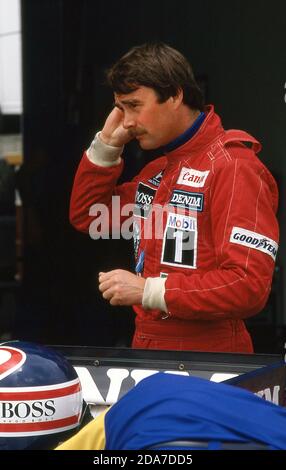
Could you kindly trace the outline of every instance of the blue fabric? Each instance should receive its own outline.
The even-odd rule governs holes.
[[[216,442],[233,442],[242,443],[255,441],[267,444],[274,449],[286,449],[286,409],[266,401],[243,389],[221,383],[215,383],[204,379],[163,373],[159,373],[142,380],[137,386],[132,389],[109,410],[105,417],[106,449],[147,449],[158,444],[178,440],[192,440],[208,442],[208,449],[221,447]],[[167,447],[162,444],[162,449]]]
[[[182,134],[162,148],[163,153],[168,153],[174,150],[184,144],[192,138],[198,130],[202,124],[206,116],[205,112],[201,112],[190,128],[189,128]]]
[[[136,264],[135,271],[137,274],[142,273],[144,268],[144,260],[145,254],[142,250],[139,256]]]

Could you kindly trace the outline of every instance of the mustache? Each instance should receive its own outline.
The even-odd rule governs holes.
[[[129,129],[128,131],[129,135],[133,138],[135,138],[139,136],[143,135],[147,132],[146,131],[145,129]]]

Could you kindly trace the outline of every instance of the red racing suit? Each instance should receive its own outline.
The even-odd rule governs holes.
[[[76,175],[71,199],[70,214],[71,223],[79,230],[88,232],[95,219],[95,212],[89,209],[95,203],[101,203],[111,208],[112,195],[120,196],[121,209],[126,204],[135,204],[133,215],[136,259],[144,253],[144,264],[142,275],[152,283],[164,278],[163,299],[166,311],[159,310],[153,300],[133,307],[136,314],[136,329],[132,346],[138,348],[241,352],[253,352],[252,343],[243,320],[259,312],[266,303],[270,291],[279,234],[278,223],[275,215],[278,203],[278,192],[275,180],[256,155],[262,146],[247,133],[237,130],[225,131],[211,106],[206,109],[207,116],[199,129],[191,139],[166,155],[151,162],[130,182],[115,186],[122,171],[123,161],[108,168],[93,164],[84,153]],[[116,217],[109,210],[109,224]],[[121,214],[120,225],[128,217]],[[160,209],[161,219],[155,212]]]

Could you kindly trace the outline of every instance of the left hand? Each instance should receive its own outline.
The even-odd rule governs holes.
[[[104,299],[109,300],[111,305],[122,305],[129,306],[138,304],[142,304],[143,293],[146,280],[126,270],[116,269],[106,273],[100,272],[99,275],[99,289],[102,293]]]

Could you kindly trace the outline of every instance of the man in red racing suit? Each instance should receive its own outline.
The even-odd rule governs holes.
[[[246,132],[235,130],[225,131],[212,106],[197,110],[187,129],[162,144],[165,155],[151,162],[130,182],[116,186],[123,167],[122,153],[123,147],[106,138],[110,125],[107,120],[102,132],[98,133],[88,151],[84,153],[76,175],[71,200],[70,215],[71,223],[79,230],[93,234],[93,229],[98,226],[98,203],[108,207],[109,227],[115,222],[113,196],[120,196],[121,226],[127,218],[124,206],[133,203],[133,229],[137,276],[121,269],[99,275],[100,290],[112,305],[132,305],[136,314],[136,327],[132,347],[138,348],[241,352],[253,352],[252,343],[243,320],[259,312],[265,304],[269,295],[278,245],[278,225],[275,215],[278,203],[278,193],[275,180],[256,155],[262,146]],[[116,106],[108,119],[121,121],[123,117],[122,129],[129,133],[126,142],[136,136],[142,148],[155,148],[150,127],[143,127],[146,115],[140,110],[134,119],[134,111],[129,109],[135,99],[143,109],[153,89],[140,84],[128,93],[115,90]],[[164,106],[164,120],[166,115],[166,106],[175,106],[174,101],[152,104],[157,107]],[[113,128],[119,129],[118,123]]]

